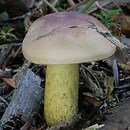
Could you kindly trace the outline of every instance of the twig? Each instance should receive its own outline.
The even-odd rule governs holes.
[[[109,10],[104,8],[100,5],[98,1],[95,2],[97,7],[102,10],[106,12],[110,11]]]
[[[67,12],[68,10],[68,12],[73,10],[84,4],[90,0],[83,0],[85,1],[81,1],[80,3],[74,5],[76,6],[72,7],[71,7],[66,10]]]
[[[30,12],[26,14],[24,18],[24,23],[25,31],[27,32],[31,24],[30,21],[31,13]]]
[[[44,130],[45,128],[44,124],[43,126],[42,126],[36,130]]]
[[[105,0],[101,3],[101,5],[102,7],[107,6],[113,2],[110,0],[105,1]],[[88,12],[89,14],[97,10],[99,8],[96,6]]]
[[[56,5],[59,0],[50,0],[51,5],[54,7],[56,6]]]
[[[54,12],[60,12],[55,8],[46,0],[42,0],[45,4],[49,6]]]
[[[0,100],[6,104],[8,107],[8,102],[1,96],[0,95]]]
[[[75,6],[75,2],[72,0],[67,0],[69,4],[73,7]]]
[[[11,55],[9,56],[12,57],[14,60],[18,54],[22,53],[22,46],[21,46],[15,51],[17,52],[15,52]]]
[[[125,84],[121,86],[115,87],[117,89],[130,88],[130,83],[126,84]]]
[[[91,71],[86,67],[83,65],[80,66],[82,67],[93,77],[97,84],[98,88],[101,88],[100,84],[98,80],[95,75],[94,75],[92,71]]]
[[[22,130],[28,130],[30,128],[32,121],[33,120],[31,120],[27,122],[19,129]]]
[[[11,43],[7,44],[0,45],[0,49],[7,48],[5,47],[12,46],[19,46],[23,44],[21,43],[12,43],[10,44]]]
[[[83,13],[91,7],[97,0],[90,0],[86,5],[84,8],[82,8],[80,12]]]
[[[5,61],[4,62],[3,66],[1,67],[4,68],[9,60],[12,59],[12,60],[15,59],[18,54],[22,52],[22,46],[20,46],[15,53],[13,53],[9,54]]]

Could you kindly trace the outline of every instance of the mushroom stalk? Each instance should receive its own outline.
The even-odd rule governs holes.
[[[47,124],[50,125],[56,125],[69,119],[73,116],[78,112],[78,101],[79,77],[79,64],[69,64],[61,65],[57,64],[59,65],[47,65],[46,80],[44,103],[44,112]]]

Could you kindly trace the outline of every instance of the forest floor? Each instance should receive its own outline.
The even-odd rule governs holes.
[[[130,130],[130,52],[130,1],[128,0],[64,0],[1,0],[0,3],[0,119],[0,130],[98,130],[96,129],[105,130]],[[72,12],[70,11],[83,13],[87,15],[91,15],[95,17],[110,30],[111,34],[115,36],[125,47],[125,49],[123,49],[118,46],[114,55],[109,58],[108,59],[94,62],[80,64],[79,98],[79,110],[77,114],[69,120],[56,126],[48,126],[43,115],[44,103],[43,96],[44,98],[44,91],[46,79],[46,65],[39,65],[28,62],[23,55],[22,50],[23,39],[24,39],[28,30],[35,20],[36,20],[42,16],[57,12]]]

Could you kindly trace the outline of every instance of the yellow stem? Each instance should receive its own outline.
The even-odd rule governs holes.
[[[79,80],[79,65],[77,64],[71,64],[67,65],[49,65],[47,66],[46,79],[45,93],[44,102],[44,112],[47,124],[51,126],[52,125],[56,125],[69,119],[77,113],[78,109],[78,94],[79,84],[78,86]]]

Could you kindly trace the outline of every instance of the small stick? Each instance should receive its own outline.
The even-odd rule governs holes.
[[[53,7],[55,7],[57,3],[59,0],[51,0],[51,2],[50,2]]]
[[[1,96],[0,95],[0,100],[6,104],[8,107],[8,102]]]
[[[82,5],[89,1],[90,0],[83,0],[85,1],[81,1],[80,3],[74,5],[76,6],[72,7],[71,7],[66,10],[67,12],[68,10],[68,12],[73,10]]]
[[[88,1],[88,2],[84,8],[82,8],[80,12],[83,13],[91,7],[97,0],[92,0]]]
[[[109,10],[104,8],[100,5],[98,1],[95,2],[97,7],[101,10],[105,11],[106,12],[110,11]]]
[[[31,126],[32,120],[30,120],[26,122],[20,129],[21,130],[28,130]]]
[[[76,5],[74,1],[72,0],[67,0],[69,4],[73,7]]]
[[[60,12],[58,10],[51,5],[48,1],[44,0],[42,0],[45,4],[49,6],[54,12]]]

